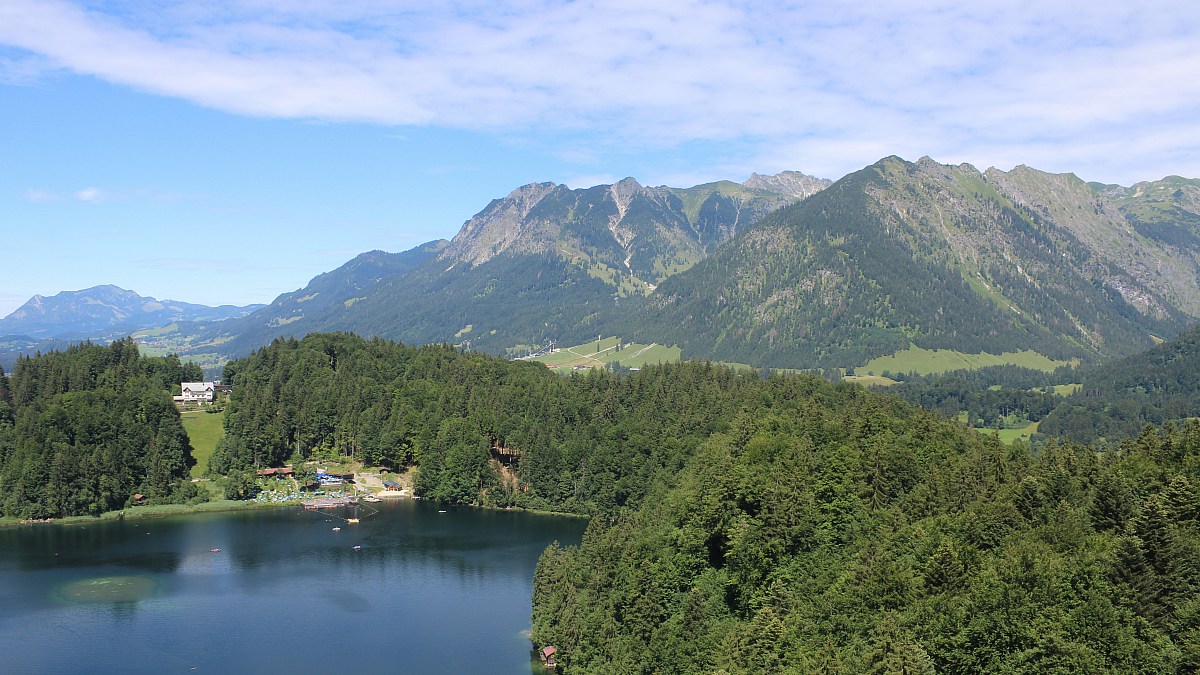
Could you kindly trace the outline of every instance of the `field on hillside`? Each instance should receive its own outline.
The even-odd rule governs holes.
[[[181,415],[182,422],[193,449],[193,455],[196,460],[196,464],[191,470],[191,477],[202,477],[207,469],[208,460],[224,433],[223,423],[224,419],[224,411],[216,413],[210,413],[203,411],[186,412]]]
[[[997,355],[986,353],[970,354],[948,350],[928,350],[913,346],[890,356],[878,357],[854,369],[856,375],[880,375],[886,371],[894,373],[905,373],[914,372],[921,375],[935,374],[956,370],[973,370],[990,366],[1003,365],[1013,365],[1050,372],[1061,366],[1070,364],[1066,361],[1056,361],[1030,350],[1018,352],[1007,352]]]
[[[1033,422],[1024,428],[1006,429],[976,428],[981,433],[995,435],[1005,444],[1010,445],[1018,440],[1028,440],[1034,434],[1038,432],[1039,422]]]
[[[681,357],[681,350],[677,347],[669,347],[656,344],[622,343],[618,345],[618,337],[609,337],[600,340],[569,347],[556,348],[553,353],[529,359],[542,363],[551,368],[568,370],[575,369],[604,368],[615,361],[625,368],[640,368],[646,365],[678,361]]]

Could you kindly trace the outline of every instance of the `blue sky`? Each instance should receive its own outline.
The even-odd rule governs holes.
[[[532,181],[554,181],[580,187],[632,176],[645,184],[686,185],[791,169],[834,179],[890,154],[1009,169],[1018,164],[1126,185],[1174,174],[1200,178],[1200,2],[816,2],[585,1],[451,2],[283,0],[166,1],[0,0],[0,256],[7,271],[0,293],[0,317],[32,296],[112,283],[157,297],[209,304],[266,302],[365,250],[397,251],[452,234],[490,200]]]

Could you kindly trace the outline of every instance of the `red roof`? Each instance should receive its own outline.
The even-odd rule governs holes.
[[[556,647],[552,646],[545,646],[542,651],[544,656],[548,657],[556,653]]]

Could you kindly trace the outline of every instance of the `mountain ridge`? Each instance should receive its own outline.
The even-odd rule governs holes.
[[[259,304],[240,306],[230,305],[210,306],[144,296],[112,284],[103,284],[80,290],[63,291],[51,296],[36,294],[0,321],[0,335],[20,335],[38,338],[70,338],[101,337],[161,326],[176,321],[220,321],[247,315],[263,307]]]

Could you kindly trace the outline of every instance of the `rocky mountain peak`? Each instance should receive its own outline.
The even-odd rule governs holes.
[[[784,171],[774,175],[765,175],[754,173],[742,183],[742,187],[776,193],[790,199],[803,199],[830,185],[830,180],[813,177],[798,171]]]

